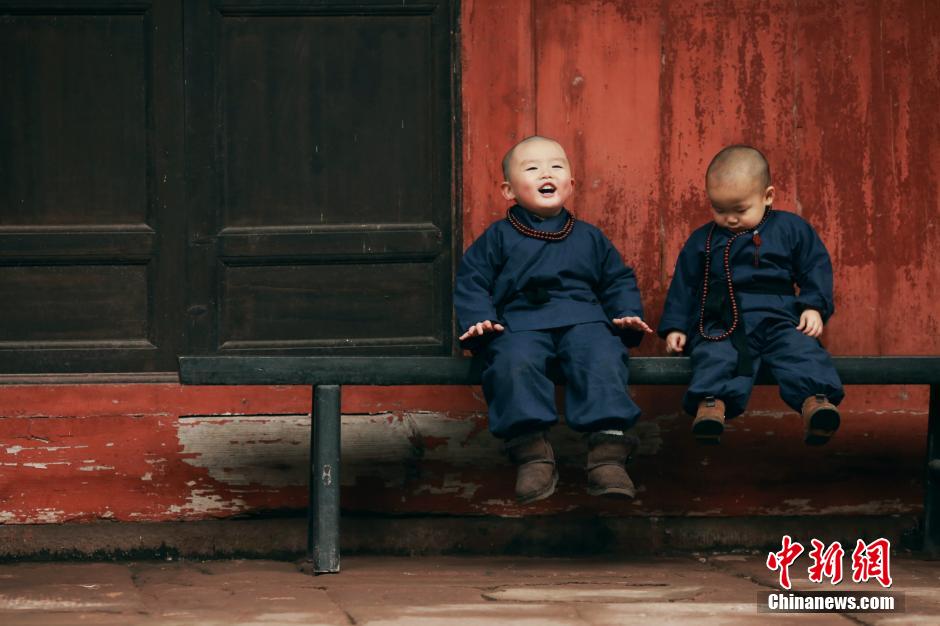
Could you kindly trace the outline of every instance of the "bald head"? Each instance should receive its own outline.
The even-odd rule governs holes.
[[[734,145],[721,150],[711,161],[706,174],[706,190],[712,209],[714,223],[737,233],[758,227],[772,205],[775,195],[775,190],[771,183],[769,166],[764,156],[752,146]]]
[[[764,155],[758,150],[750,146],[742,145],[732,145],[721,150],[712,160],[707,169],[706,176],[706,186],[721,185],[732,181],[751,180],[755,186],[764,189],[771,185],[770,167]]]
[[[542,136],[535,135],[524,138],[507,151],[502,160],[502,171],[504,176],[504,180],[509,180],[510,165],[513,155],[518,148],[523,145],[531,142],[535,142],[539,141],[553,143],[560,146],[560,143],[553,139]]]

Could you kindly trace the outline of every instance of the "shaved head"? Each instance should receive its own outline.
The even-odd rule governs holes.
[[[524,138],[507,151],[502,161],[502,171],[504,176],[504,180],[509,180],[509,170],[512,157],[516,149],[520,146],[527,143],[535,141],[544,141],[554,143],[560,146],[559,142],[551,138],[535,135]]]
[[[754,185],[764,189],[771,185],[770,167],[764,155],[758,149],[745,145],[732,145],[721,150],[712,160],[707,169],[706,176],[706,185],[718,185],[728,181],[744,179],[754,180]]]

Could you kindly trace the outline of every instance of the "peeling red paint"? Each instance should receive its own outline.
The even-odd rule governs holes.
[[[343,389],[343,410],[348,413],[375,413],[396,412],[406,410],[421,410],[441,412],[463,412],[485,410],[486,406],[479,389],[474,390],[463,386],[438,386],[434,387],[408,386],[391,388],[350,386]]]
[[[288,414],[310,409],[310,389],[298,387],[243,388],[241,394],[233,395],[229,389],[210,386],[183,387],[175,384],[63,385],[10,385],[2,388],[4,403],[2,410],[5,417],[22,417],[75,414],[90,417],[105,415],[145,416],[150,415],[208,414],[215,415],[229,413],[235,414],[256,413]]]
[[[450,441],[450,439],[446,437],[425,436],[420,439],[421,445],[423,449],[434,449],[443,446],[447,446]]]
[[[799,416],[784,410],[773,389],[761,388],[754,394],[757,411],[731,423],[721,448],[701,448],[688,435],[689,419],[676,414],[672,395],[660,389],[637,389],[638,401],[649,413],[640,426],[641,452],[630,470],[641,490],[636,502],[613,503],[592,498],[584,492],[584,440],[561,426],[553,431],[562,479],[556,497],[522,508],[513,499],[514,471],[486,429],[485,415],[477,412],[449,416],[432,412],[346,416],[344,426],[343,504],[350,511],[500,515],[737,515],[851,513],[917,513],[922,503],[926,394],[923,388],[892,387],[887,391],[855,387],[840,435],[826,449],[808,449],[802,443]],[[283,510],[302,510],[306,504],[306,469],[309,428],[306,415],[266,415],[265,396],[278,406],[278,390],[262,388],[219,388],[229,396],[220,405],[237,405],[249,394],[262,415],[248,415],[252,428],[239,430],[243,417],[190,418],[191,408],[204,408],[199,396],[190,396],[193,406],[179,405],[178,389],[165,385],[153,390],[139,384],[140,397],[155,401],[153,414],[130,419],[120,414],[81,415],[81,402],[61,413],[36,417],[36,406],[10,404],[9,399],[28,397],[15,387],[0,388],[0,405],[31,416],[0,418],[0,523],[40,523],[102,519],[149,521],[200,519]],[[100,386],[93,391],[101,398],[129,396],[123,386]],[[33,405],[46,404],[48,391],[32,386]],[[87,387],[76,386],[67,391],[77,399]]]

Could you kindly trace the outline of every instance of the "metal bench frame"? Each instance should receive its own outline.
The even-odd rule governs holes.
[[[312,574],[335,573],[340,571],[339,529],[340,525],[341,385],[393,386],[404,385],[480,385],[481,364],[473,359],[454,357],[331,357],[191,356],[179,358],[181,383],[196,385],[305,385],[313,388],[312,408],[308,519],[308,567]],[[864,356],[833,358],[844,385],[930,385],[923,552],[934,559],[940,552],[940,357]],[[687,357],[631,357],[630,362],[630,385],[687,385],[691,377],[691,366]],[[773,378],[761,371],[757,384],[774,384]]]

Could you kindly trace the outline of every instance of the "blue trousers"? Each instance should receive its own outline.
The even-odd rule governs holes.
[[[496,437],[509,438],[535,430],[548,428],[558,421],[553,384],[547,375],[549,367],[557,366],[566,379],[565,395],[566,423],[574,430],[584,432],[608,429],[627,429],[636,422],[641,410],[627,393],[628,373],[628,351],[610,327],[601,321],[545,330],[512,332],[508,328],[494,337],[485,348],[486,367],[482,375],[482,384],[489,411],[489,429]]]
[[[778,384],[781,397],[787,405],[799,412],[805,398],[817,394],[825,394],[832,403],[838,405],[844,397],[842,385],[828,353],[817,340],[804,334],[789,320],[765,319],[747,334],[748,345],[753,361],[754,374],[750,376],[736,376],[738,354],[729,340],[712,342],[693,335],[691,351],[693,374],[692,380],[683,400],[683,408],[691,415],[695,415],[700,401],[707,396],[713,396],[725,402],[727,418],[735,417],[745,410],[761,360],[765,361]]]

